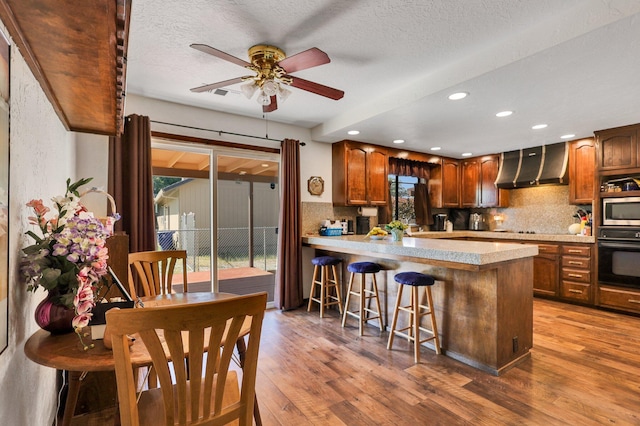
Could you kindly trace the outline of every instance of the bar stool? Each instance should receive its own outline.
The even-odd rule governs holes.
[[[382,318],[377,285],[375,276],[381,269],[379,264],[371,262],[356,262],[348,265],[347,269],[351,273],[349,281],[342,322],[342,327],[345,327],[346,321],[348,314],[359,319],[359,335],[363,336],[363,325],[368,321],[374,319],[378,319],[380,330],[384,332],[384,326]],[[358,311],[349,311],[349,304],[352,296],[359,297],[359,307]],[[353,286],[355,274],[361,274],[360,286],[357,290],[353,291]],[[367,289],[366,284],[366,274],[371,274],[371,280],[372,284],[371,289]],[[370,308],[371,299],[375,299],[375,302],[377,311]]]
[[[414,341],[414,359],[415,363],[420,363],[420,348],[422,343],[433,340],[435,344],[435,351],[438,355],[441,353],[436,321],[433,305],[431,290],[431,286],[434,284],[435,280],[432,276],[416,272],[403,272],[395,275],[394,279],[399,285],[397,298],[393,315],[387,349],[392,349],[395,334],[405,337],[410,341]],[[397,324],[398,314],[401,310],[409,313],[409,323],[407,327],[396,330]],[[412,290],[409,305],[401,306],[402,296],[403,290],[406,285],[412,286]],[[428,306],[420,304],[420,287],[425,287],[426,291]],[[428,315],[431,323],[431,330],[421,327],[421,317]],[[420,340],[420,331],[429,333],[430,337]]]
[[[330,256],[320,256],[312,259],[312,263],[314,267],[313,277],[309,299],[308,308],[308,313],[311,309],[313,301],[319,303],[320,307],[320,318],[324,318],[324,309],[337,304],[341,315],[343,313],[341,290],[340,284],[337,278],[336,266],[342,262],[342,259]],[[315,297],[316,286],[320,287],[319,297]],[[318,272],[320,272],[320,280],[318,280]],[[331,293],[332,288],[336,294]]]

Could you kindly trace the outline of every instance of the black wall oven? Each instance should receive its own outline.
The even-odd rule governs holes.
[[[640,227],[618,226],[605,227],[599,228],[598,243],[598,279],[599,283],[619,286],[640,288]]]

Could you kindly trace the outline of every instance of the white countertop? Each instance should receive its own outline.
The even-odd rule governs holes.
[[[534,256],[538,254],[538,246],[531,244],[492,242],[485,242],[449,239],[405,237],[399,242],[392,241],[390,235],[382,240],[372,240],[362,235],[352,235],[335,237],[313,236],[306,235],[302,239],[304,244],[337,251],[346,250],[359,253],[363,255],[372,254],[400,256],[465,264],[470,265],[486,265],[506,261]]]
[[[565,242],[578,243],[586,243],[591,244],[595,243],[595,236],[588,236],[564,234],[531,234],[511,232],[477,231],[463,230],[462,231],[444,232],[433,231],[417,232],[412,233],[412,236],[422,238],[435,238],[444,239],[467,237],[477,238],[500,239],[530,241]]]

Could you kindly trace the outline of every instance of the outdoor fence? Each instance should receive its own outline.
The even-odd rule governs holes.
[[[268,271],[276,270],[277,252],[277,227],[253,227],[253,256],[250,255],[250,228],[246,227],[239,228],[219,228],[217,232],[218,256],[216,264],[218,269],[245,267],[251,266]],[[170,230],[157,231],[157,239],[160,250],[187,250],[187,266],[190,272],[206,271],[210,269],[210,258],[212,251],[210,240],[210,228]]]

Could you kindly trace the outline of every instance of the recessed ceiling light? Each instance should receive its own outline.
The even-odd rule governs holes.
[[[496,113],[496,117],[505,117],[509,116],[513,114],[513,111],[505,110],[507,111],[503,111]]]
[[[405,142],[405,140],[401,139],[400,139],[393,140],[393,143],[396,144],[401,144]]]
[[[432,151],[437,151],[441,150],[441,147],[437,147],[439,146],[430,148]]]
[[[460,154],[464,157],[469,157],[473,155],[472,153],[468,152],[466,153],[465,153]]]
[[[468,93],[466,92],[458,92],[450,95],[449,95],[448,99],[453,100],[459,100],[464,98],[468,96]]]
[[[261,166],[265,168],[268,168],[269,166],[270,165],[266,163],[262,163]]]
[[[533,126],[532,125],[532,129],[537,130],[542,129],[547,127],[547,124],[538,124]]]
[[[575,134],[566,134],[561,136],[561,139],[569,139],[575,137]]]
[[[358,135],[360,132],[356,130],[351,130],[347,132],[349,135]]]
[[[240,170],[239,175],[246,175],[247,173],[247,171],[241,171]]]

